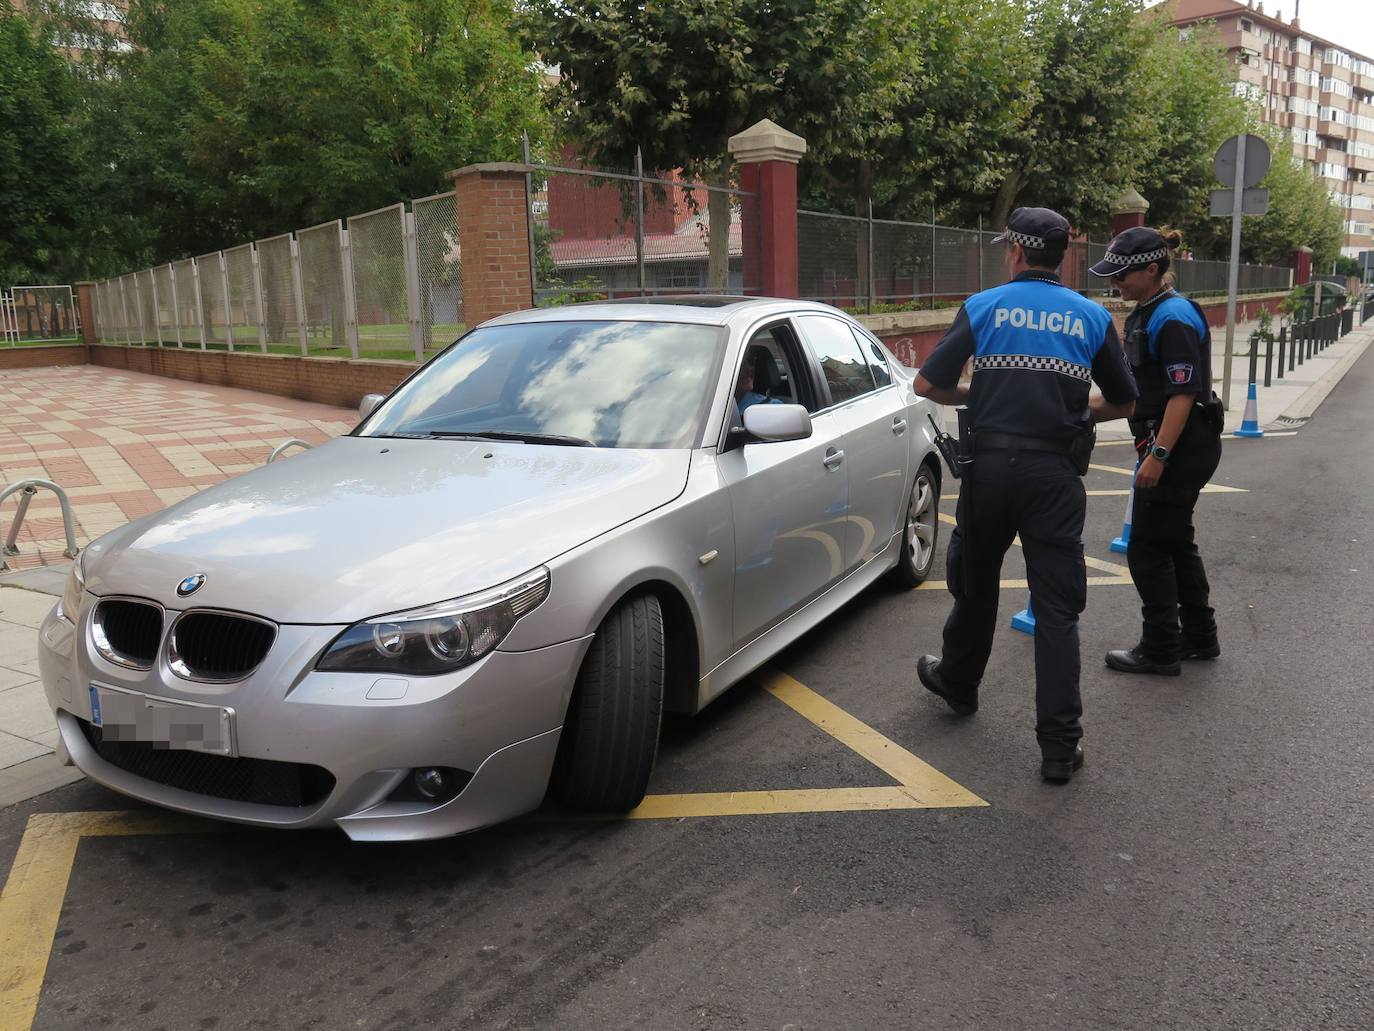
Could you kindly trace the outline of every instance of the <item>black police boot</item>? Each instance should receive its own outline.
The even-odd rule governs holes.
[[[1111,650],[1105,656],[1106,665],[1112,670],[1128,673],[1142,673],[1169,676],[1178,676],[1182,670],[1179,660],[1157,660],[1150,657],[1138,645],[1128,650]]]
[[[918,677],[927,690],[943,699],[953,712],[961,716],[971,715],[977,712],[978,704],[976,700],[970,701],[959,699],[953,696],[939,673],[940,660],[932,655],[924,655],[918,660],[917,668]]]
[[[1076,745],[1075,750],[1071,758],[1063,757],[1056,758],[1046,757],[1042,759],[1041,774],[1043,780],[1053,783],[1066,783],[1071,779],[1075,771],[1079,770],[1084,764],[1084,751],[1081,743]]]
[[[1215,639],[1210,642],[1196,643],[1185,643],[1180,656],[1182,660],[1213,660],[1219,657],[1221,650],[1219,644]]]

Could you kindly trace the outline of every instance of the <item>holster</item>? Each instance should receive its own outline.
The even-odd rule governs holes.
[[[1087,473],[1096,441],[1096,425],[1089,424],[1086,428],[1080,431],[1072,440],[1069,447],[1068,455],[1078,475],[1083,476]]]

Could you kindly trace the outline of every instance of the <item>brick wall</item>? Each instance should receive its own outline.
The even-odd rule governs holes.
[[[165,349],[106,344],[90,345],[90,363],[189,381],[254,390],[275,395],[347,407],[356,407],[365,393],[388,393],[416,368],[412,361],[354,360],[254,353]]]
[[[62,345],[0,347],[0,370],[13,369],[88,364],[88,347],[84,344],[60,344]]]
[[[472,166],[450,173],[455,183],[462,265],[464,322],[470,327],[497,315],[533,306],[524,173],[524,166],[489,164]]]

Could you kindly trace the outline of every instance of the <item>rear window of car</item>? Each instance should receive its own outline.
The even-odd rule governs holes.
[[[720,327],[678,323],[631,321],[568,321],[500,325],[475,330],[425,366],[372,416],[358,433],[365,436],[483,434],[562,436],[606,448],[679,448],[695,446],[718,373],[725,331]]]

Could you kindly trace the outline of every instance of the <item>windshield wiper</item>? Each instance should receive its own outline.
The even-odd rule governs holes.
[[[514,441],[532,444],[540,444],[591,447],[596,446],[590,440],[568,435],[513,431],[481,430],[479,431],[431,431],[428,435],[434,438],[510,441]]]

